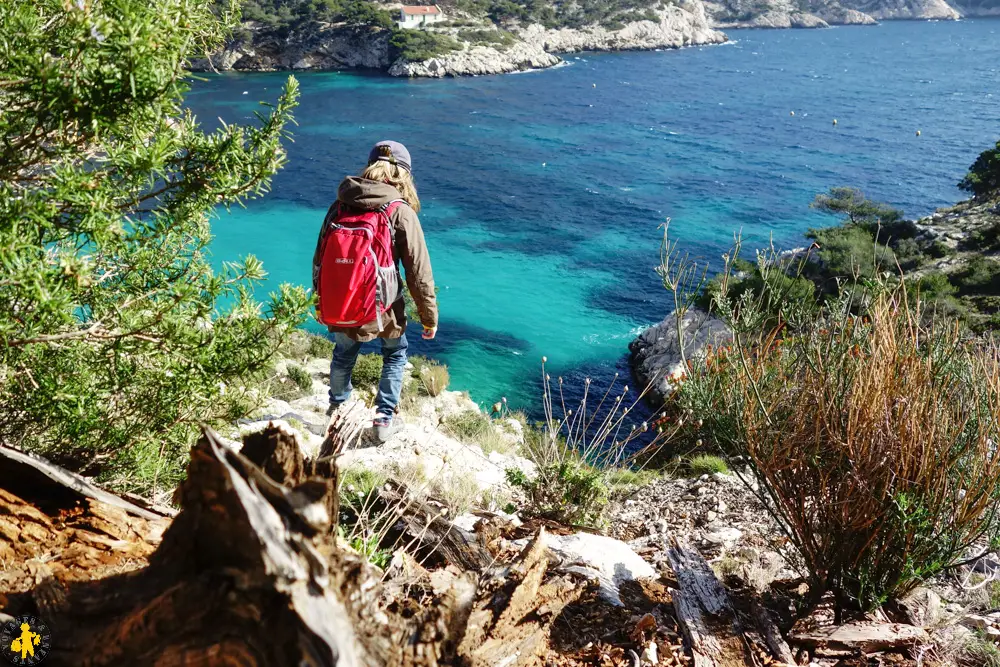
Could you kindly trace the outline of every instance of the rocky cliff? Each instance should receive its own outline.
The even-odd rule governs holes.
[[[618,30],[590,24],[581,28],[547,29],[537,24],[529,24],[515,29],[516,40],[510,44],[494,45],[462,42],[460,30],[445,28],[436,30],[457,39],[463,48],[418,62],[396,58],[390,45],[390,32],[384,29],[312,22],[283,36],[254,25],[247,25],[248,35],[210,58],[192,62],[192,69],[202,71],[210,69],[256,71],[310,69],[349,69],[360,68],[386,70],[392,76],[425,77],[496,74],[550,67],[562,61],[554,54],[587,50],[637,50],[723,43],[727,40],[725,35],[711,27],[701,0],[686,0],[679,4],[648,12],[659,19],[628,22]]]
[[[655,12],[659,17],[659,21],[644,20],[630,23],[620,30],[613,30],[597,25],[576,29],[547,29],[537,24],[530,25],[522,29],[519,34],[528,44],[535,44],[549,52],[561,53],[581,51],[602,51],[639,50],[661,48],[678,48],[686,46],[723,43],[728,40],[724,34],[712,28],[707,17],[704,4],[699,0],[688,0],[675,6],[669,6]]]
[[[548,28],[534,22],[508,28],[517,39],[509,44],[464,43],[457,28],[435,28],[435,32],[446,33],[459,41],[461,49],[415,63],[397,57],[390,45],[391,32],[383,28],[326,23],[318,21],[307,22],[284,34],[247,23],[242,38],[207,60],[194,61],[191,68],[200,71],[213,69],[255,71],[319,69],[369,69],[386,71],[392,76],[427,77],[497,74],[556,66],[561,61],[555,54],[580,51],[640,50],[724,43],[728,39],[718,28],[821,28],[833,25],[864,25],[895,19],[951,20],[966,17],[1000,15],[1000,0],[874,0],[683,0],[646,11],[647,19],[628,22],[615,29],[596,23],[580,27]],[[487,31],[494,28],[487,18],[462,17],[463,22],[481,20]]]
[[[261,71],[318,69],[331,70],[346,68],[355,69],[384,69],[390,66],[389,32],[378,28],[339,25],[315,22],[281,37],[274,32],[251,24],[246,26],[249,37],[230,43],[225,49],[211,57],[211,61],[203,59],[192,62],[191,67],[194,71],[221,70]]]
[[[964,17],[991,16],[1000,15],[1000,1],[995,0],[850,0],[707,0],[705,5],[708,16],[714,27],[723,28],[815,28],[833,25],[855,25],[872,24],[882,20],[954,20]]]

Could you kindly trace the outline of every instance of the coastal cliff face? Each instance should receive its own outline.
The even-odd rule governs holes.
[[[577,28],[547,29],[537,23],[517,28],[511,33],[518,38],[510,44],[493,45],[462,43],[458,30],[440,30],[457,38],[462,48],[422,61],[410,61],[394,57],[390,44],[391,33],[386,29],[311,22],[283,37],[254,25],[248,25],[249,36],[231,44],[211,58],[191,62],[191,68],[198,72],[214,69],[252,71],[329,69],[385,69],[391,76],[412,77],[435,77],[498,74],[550,67],[562,62],[555,54],[585,50],[636,50],[724,43],[728,37],[711,27],[701,0],[686,0],[680,4],[649,12],[658,17],[659,21],[645,20],[631,22],[616,30],[594,25]]]
[[[722,28],[813,28],[834,25],[856,25],[873,24],[881,20],[955,20],[963,17],[1000,15],[1000,3],[996,0],[985,0],[962,3],[942,0],[808,0],[797,2],[790,0],[714,0],[704,3],[714,26]]]
[[[698,0],[694,0],[656,11],[660,21],[644,20],[630,23],[620,30],[611,30],[598,25],[575,29],[547,29],[537,24],[530,25],[520,30],[520,37],[530,44],[535,44],[549,52],[562,53],[585,51],[639,50],[661,48],[677,48],[688,46],[723,43],[729,38],[710,26],[703,3]]]
[[[257,26],[247,25],[251,38],[232,43],[220,52],[213,55],[210,63],[206,58],[193,61],[190,65],[193,71],[221,70],[259,71],[357,68],[362,69],[386,69],[390,64],[388,31],[370,27],[335,25],[315,22],[282,38]]]
[[[619,24],[617,29],[596,23],[579,27],[547,28],[535,22],[507,26],[514,42],[497,44],[463,42],[460,29],[436,28],[434,32],[451,36],[462,48],[417,62],[398,58],[389,43],[393,33],[385,28],[310,21],[284,34],[252,23],[245,24],[242,37],[208,59],[191,62],[192,70],[241,70],[245,71],[367,69],[387,71],[391,76],[428,77],[499,74],[554,66],[562,61],[555,54],[582,51],[610,51],[673,48],[724,43],[728,37],[718,29],[737,28],[823,28],[832,25],[866,25],[893,19],[951,20],[967,17],[1000,15],[1000,0],[918,0],[686,0],[645,11],[646,19]],[[479,21],[488,31],[496,28],[487,17],[457,16],[467,24]]]

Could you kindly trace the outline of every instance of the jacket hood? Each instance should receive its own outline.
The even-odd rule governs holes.
[[[375,210],[392,201],[402,199],[400,193],[391,185],[354,176],[349,176],[343,180],[338,189],[338,201],[353,208],[368,210]]]

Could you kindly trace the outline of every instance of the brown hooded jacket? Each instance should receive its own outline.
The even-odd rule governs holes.
[[[422,229],[417,215],[409,205],[404,204],[396,207],[390,218],[394,242],[393,255],[398,267],[401,263],[408,289],[415,303],[422,325],[431,328],[436,328],[438,323],[438,312],[432,268]],[[341,183],[338,190],[338,202],[343,206],[364,210],[376,210],[394,200],[402,200],[400,193],[390,185],[350,175]],[[401,336],[405,332],[407,321],[405,304],[402,295],[383,316],[383,328],[380,332],[375,321],[358,327],[344,328],[329,326],[330,332],[340,332],[359,342],[368,342],[378,337],[393,338]],[[318,243],[314,258],[314,277],[318,275],[318,269],[320,245]]]

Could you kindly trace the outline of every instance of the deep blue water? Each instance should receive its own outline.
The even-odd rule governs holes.
[[[550,374],[567,376],[567,386],[579,387],[586,375],[604,387],[616,371],[626,373],[627,345],[636,332],[666,315],[670,303],[655,274],[663,220],[672,218],[671,233],[695,256],[717,261],[740,229],[750,248],[772,237],[781,245],[798,245],[806,228],[833,222],[808,208],[814,195],[835,185],[853,185],[916,216],[963,198],[955,185],[977,154],[1000,137],[1000,20],[904,22],[816,31],[732,31],[730,45],[661,52],[579,55],[558,69],[495,77],[413,81],[340,73],[302,73],[302,99],[288,166],[276,179],[272,194],[216,221],[214,251],[219,261],[250,253],[260,256],[273,281],[309,284],[311,256],[318,226],[342,176],[359,171],[372,143],[390,137],[409,146],[424,210],[421,216],[440,288],[441,320],[439,339],[428,344],[411,334],[411,350],[446,360],[452,371],[452,388],[465,389],[484,404],[506,395],[515,406],[537,407],[541,356],[548,356]],[[189,103],[203,121],[247,122],[257,100],[274,100],[286,74],[226,74],[196,84]]]

